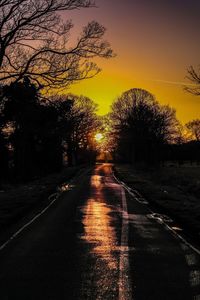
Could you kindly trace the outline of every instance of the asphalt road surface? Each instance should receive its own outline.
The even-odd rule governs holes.
[[[172,233],[164,224],[152,218],[148,206],[135,200],[113,176],[110,164],[96,165],[94,170],[81,176],[73,183],[68,191],[64,193],[39,217],[26,227],[0,251],[0,300],[55,300],[94,299],[110,300],[114,299],[125,300],[133,299],[138,300],[171,300],[175,299],[200,300],[200,255]]]

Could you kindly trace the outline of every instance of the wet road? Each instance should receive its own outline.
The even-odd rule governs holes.
[[[112,174],[111,166],[107,164],[97,165],[93,171],[84,175],[74,182],[69,191],[64,194],[45,212],[31,224],[27,227],[0,252],[0,300],[41,300],[53,300],[96,299],[109,300],[113,299],[128,300],[132,299],[141,300],[147,300],[200,299],[200,256],[182,241],[178,239],[162,224],[151,218],[148,206],[140,203],[125,191],[122,185],[117,182]]]

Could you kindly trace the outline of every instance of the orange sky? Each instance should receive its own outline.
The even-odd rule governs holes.
[[[186,68],[191,65],[198,66],[200,63],[200,40],[199,35],[200,21],[198,13],[200,8],[200,4],[198,0],[173,0],[168,1],[156,0],[102,0],[96,1],[98,8],[75,11],[66,16],[74,21],[76,32],[80,31],[82,26],[93,19],[97,20],[107,28],[106,39],[111,43],[113,48],[117,55],[115,58],[108,60],[98,60],[98,65],[102,68],[102,72],[94,78],[89,80],[83,81],[72,86],[69,91],[77,94],[81,94],[89,97],[99,104],[99,114],[103,114],[107,113],[113,100],[123,92],[131,88],[138,87],[145,89],[153,93],[161,104],[168,104],[176,108],[178,119],[184,123],[195,118],[200,118],[200,97],[196,97],[185,92],[181,83],[187,82],[186,77],[187,73]]]

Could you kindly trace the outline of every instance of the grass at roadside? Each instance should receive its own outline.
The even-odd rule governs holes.
[[[4,231],[8,227],[13,224],[17,222],[33,209],[36,206],[40,205],[41,206],[46,204],[48,200],[48,196],[52,193],[56,192],[56,188],[61,184],[68,181],[77,174],[81,171],[81,167],[72,167],[65,169],[59,173],[52,174],[43,178],[33,181],[27,184],[15,186],[5,186],[3,190],[1,186],[0,195],[0,232]]]
[[[139,191],[150,203],[154,204],[172,217],[179,221],[183,224],[196,232],[200,233],[200,166],[192,167],[179,167],[173,166],[165,167],[155,170],[138,170],[129,165],[115,165],[115,170],[120,179],[125,182],[131,187],[133,187]]]

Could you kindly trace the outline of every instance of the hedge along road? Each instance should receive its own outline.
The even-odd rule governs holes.
[[[76,180],[68,191],[60,196],[52,205],[20,231],[0,252],[0,299],[52,300],[73,299],[118,299],[122,300],[139,299],[171,299],[200,299],[200,259],[199,254],[183,241],[172,234],[161,222],[157,222],[151,215],[147,204],[138,201],[134,196],[127,192],[123,185],[113,177],[111,165],[107,164],[95,165],[93,170]]]

